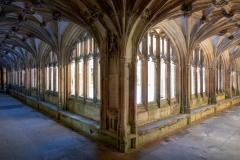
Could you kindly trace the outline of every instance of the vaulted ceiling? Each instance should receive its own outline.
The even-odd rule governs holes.
[[[240,53],[239,45],[240,41],[240,4],[239,0],[154,0],[150,1],[144,0],[0,0],[0,65],[6,66],[11,63],[15,63],[19,58],[24,62],[30,57],[36,60],[50,49],[56,51],[58,55],[66,52],[70,49],[76,40],[87,33],[93,36],[100,45],[104,40],[108,31],[115,33],[124,43],[127,38],[135,38],[138,42],[145,33],[151,29],[158,31],[166,31],[177,43],[181,45],[180,51],[187,53],[200,44],[212,53],[212,57],[217,57],[223,53],[229,54],[230,59],[235,59],[239,57]]]

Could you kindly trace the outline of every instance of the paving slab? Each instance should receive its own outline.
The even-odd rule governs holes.
[[[132,149],[126,153],[121,153],[107,145],[87,137],[83,134],[75,131],[35,110],[31,108],[10,96],[4,93],[0,93],[0,159],[7,160],[61,160],[132,160],[185,160],[189,159],[200,160],[220,160],[233,159],[240,160],[240,105],[239,105],[202,121],[197,124],[191,125],[175,134],[165,138],[157,140],[140,147],[137,149]]]

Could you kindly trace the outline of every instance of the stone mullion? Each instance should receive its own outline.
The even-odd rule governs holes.
[[[15,73],[17,73],[17,83],[18,89],[20,85],[19,84],[19,70]]]
[[[183,113],[184,113],[185,102],[184,98],[185,100],[185,98],[184,94],[185,95],[183,87],[184,88],[185,88],[183,83],[184,83],[183,75],[183,71],[184,71],[181,64],[178,64],[176,67],[176,90],[177,88],[176,93],[177,97],[175,98],[178,98],[178,101],[180,105],[180,112]]]
[[[235,85],[236,83],[236,90],[238,96],[238,91],[239,93],[238,88],[238,73],[239,72],[235,71],[235,76],[236,80]]]
[[[24,71],[20,70],[20,86],[23,86],[22,78],[22,74],[23,72]]]
[[[191,95],[191,66],[189,63],[186,67],[186,80],[187,78],[186,84],[187,82],[186,89],[186,93],[187,91],[186,98],[186,106],[185,113],[190,113],[191,111],[190,103]]]
[[[219,76],[219,70],[218,72],[219,69],[217,64],[215,71],[215,78],[216,76],[215,81],[215,92],[218,93],[219,93],[218,82],[219,84],[218,76],[219,78],[218,74]]]
[[[231,98],[232,98],[232,91],[231,87],[232,89],[231,75],[231,70],[227,70],[226,73],[226,87],[227,91],[226,91],[228,96],[226,97]]]
[[[197,65],[198,61],[198,57],[197,52],[198,52],[198,48],[196,48],[194,54],[194,83],[195,89],[194,87],[195,91],[194,90],[195,94],[193,95],[197,97],[198,91],[198,76],[197,72],[198,64]]]
[[[169,103],[170,106],[171,104],[171,94],[170,94],[171,92],[170,87],[171,83],[170,80],[171,82],[170,76],[171,72],[170,67],[171,69],[170,58],[170,39],[168,38],[166,39],[167,43],[166,54],[167,61],[166,68],[167,66],[166,73],[166,87],[167,85],[166,90],[166,97]]]
[[[37,98],[40,102],[42,99],[41,84],[41,79],[40,81],[41,75],[41,70],[40,66],[38,66],[36,71],[37,73],[36,72],[37,77],[36,75],[37,79],[36,80],[36,84],[38,95],[37,94],[38,97]]]
[[[88,55],[88,39],[84,39],[84,53],[85,55],[83,68],[84,72],[84,79],[83,77],[84,81],[84,86],[83,84],[84,88],[84,91],[83,96],[85,100],[88,98],[88,83],[87,85],[88,81],[87,83],[88,70],[87,65],[88,67],[87,63],[88,65],[88,57],[87,59]]]
[[[161,80],[162,72],[161,66],[162,67],[161,63],[165,63],[164,60],[164,56],[166,56],[165,53],[166,48],[165,48],[164,44],[165,38],[165,34],[162,34],[162,38],[161,36],[162,40],[162,52],[161,54],[160,52],[161,56],[159,56],[163,58],[160,58],[160,80]],[[161,94],[161,90],[162,90],[161,86],[161,82],[160,83],[160,96]],[[166,98],[166,91],[162,91],[165,92],[164,95],[165,93],[165,97],[163,98]],[[165,80],[165,84],[166,86],[166,82]],[[165,75],[166,77],[166,74]],[[166,87],[165,88],[166,90]]]
[[[56,64],[54,64],[53,67],[53,91],[56,92],[56,79],[57,81],[56,74]]]
[[[94,82],[93,83],[93,87],[94,91],[93,92],[93,96],[94,102],[97,102],[98,86],[98,73],[99,75],[98,70],[98,66],[99,68],[98,63],[97,46],[96,42],[92,39],[93,43],[92,41],[93,45],[93,54],[94,52],[93,59],[93,78]]]
[[[75,85],[74,83],[75,91],[75,98],[79,97],[78,96],[78,88],[79,88],[78,84],[79,78],[78,80],[79,75],[78,74],[79,70],[79,66],[77,54],[78,50],[76,45],[76,52],[75,57],[76,55],[74,62],[75,60],[75,78],[74,76],[75,80]]]
[[[129,71],[130,81],[129,85],[134,87],[129,87],[129,99],[130,97],[129,103],[130,101],[129,106],[130,110],[129,111],[129,117],[130,121],[129,122],[131,126],[131,134],[137,135],[138,134],[137,123],[137,98],[136,94],[137,88],[137,62],[135,59],[132,63],[131,68]],[[132,142],[133,148],[135,148],[137,147],[137,142],[136,138],[134,139],[133,140],[133,144]]]
[[[10,72],[11,84],[11,88],[12,90],[14,85],[13,76],[13,71]]]
[[[27,86],[26,91],[27,89],[27,95],[29,96],[30,95],[31,85],[31,68],[28,68],[27,71],[27,79],[26,77],[27,81]]]
[[[42,101],[43,101],[44,94],[45,90],[45,73],[46,69],[44,67],[40,67],[42,68],[39,68],[39,100]]]
[[[150,38],[150,42],[149,53],[147,54],[154,54],[153,51],[153,34],[155,33],[149,33]],[[148,95],[149,92],[147,92],[147,96],[148,94],[147,99],[149,97],[149,93]],[[151,77],[151,78],[155,78],[156,77],[156,74],[154,74],[155,77]],[[154,87],[155,92],[156,94],[156,87]],[[148,70],[147,71],[147,75],[149,75]],[[147,76],[148,78],[148,83],[149,81],[149,76]],[[154,97],[154,101],[155,99],[157,97]],[[148,58],[148,62],[149,64],[149,60]],[[149,89],[150,88],[146,89],[149,90]],[[149,66],[148,64],[147,66]],[[153,59],[152,60],[153,62]]]
[[[34,68],[34,88],[38,89],[37,86],[37,70],[35,66]]]
[[[22,76],[21,77],[22,73],[21,75],[21,70],[19,70],[19,86],[22,86],[21,78]]]
[[[48,74],[47,72],[48,76],[48,90],[51,91],[51,64],[49,64],[48,67]]]
[[[141,75],[143,76],[141,76],[142,80],[141,78],[142,84],[142,102],[144,105],[146,110],[148,110],[148,82],[148,60],[147,62],[148,52],[148,35],[147,33],[144,37],[144,40],[142,42],[142,52],[144,56],[146,59],[142,60],[142,66],[141,73],[142,71]]]
[[[155,85],[156,84],[155,90],[156,96],[155,94],[156,100],[157,101],[159,108],[160,106],[160,75],[161,77],[160,70],[160,60],[159,62],[160,58],[160,37],[159,35],[155,35],[156,37],[156,55],[157,59],[156,66],[156,71],[155,76],[156,74],[155,78],[156,77]]]
[[[102,91],[101,94],[101,98],[100,117],[101,115],[100,127],[101,129],[106,130],[109,128],[108,124],[109,118],[108,120],[107,114],[109,102],[109,79],[108,64],[109,66],[108,61],[104,55],[101,55],[100,66],[101,73],[100,76],[100,90]],[[100,50],[104,52],[102,53],[105,53],[104,50]],[[105,48],[107,48],[106,46]]]
[[[79,84],[80,80],[80,74],[79,76],[80,68],[79,70],[80,64],[80,53],[79,55],[80,51],[80,47],[78,46],[80,46],[79,42],[77,42],[76,47],[76,60],[77,58],[76,63],[76,69],[75,67],[76,71],[75,78],[76,76],[75,83],[75,88],[76,86],[75,94],[76,92],[75,96],[78,97],[80,94],[79,89],[80,91],[79,87],[80,89],[80,82]]]
[[[203,96],[203,52],[201,48],[199,52],[200,56],[199,55],[200,59],[199,58],[200,65],[200,72],[199,70],[200,74],[199,72],[200,78],[199,76],[200,80],[200,91],[202,98]]]
[[[210,79],[211,94],[211,104],[216,104],[216,83],[215,85],[216,81],[215,78],[216,80],[216,71],[217,69],[216,68],[212,68],[210,71],[211,74],[209,75],[213,75],[215,76],[210,76],[211,81]]]
[[[220,77],[219,82],[221,84],[219,84],[221,92],[223,90],[222,87],[222,77],[223,79],[222,74],[222,62],[220,57],[220,62],[219,71]]]

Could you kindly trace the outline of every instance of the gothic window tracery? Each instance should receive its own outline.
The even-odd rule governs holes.
[[[45,71],[45,86],[46,90],[51,91],[58,92],[58,65],[57,58],[56,54],[52,51],[51,50],[47,56],[46,66]]]
[[[164,100],[168,100],[172,98],[176,98],[177,88],[177,80],[176,82],[177,69],[176,65],[177,59],[175,51],[171,43],[170,39],[166,37],[164,33],[158,34],[160,33],[150,32],[145,39],[144,37],[139,45],[139,49],[137,57],[137,65],[136,69],[137,75],[137,85],[136,90],[137,104],[143,104],[145,100],[149,103],[152,102]],[[147,83],[145,83],[145,74],[147,77]],[[147,90],[147,94],[144,94],[145,90]]]
[[[100,100],[100,68],[99,55],[99,51],[95,43],[95,39],[88,35],[87,36],[82,38],[75,44],[75,48],[72,55],[70,63],[71,81],[71,95],[81,97],[85,99]]]

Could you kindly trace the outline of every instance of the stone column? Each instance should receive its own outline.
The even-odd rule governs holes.
[[[59,61],[58,77],[58,85],[59,83],[58,88],[59,86],[58,96],[59,100],[58,98],[59,107],[58,105],[58,110],[65,110],[66,108],[66,98],[67,98],[66,96],[68,87],[66,86],[65,82],[67,77],[70,77],[68,76],[67,75],[68,72],[65,70],[69,69],[67,68],[67,64],[63,62],[63,59],[60,63]]]
[[[107,116],[107,112],[109,99],[109,85],[108,68],[108,61],[105,57],[101,57],[100,64],[101,73],[100,77],[101,75],[100,81],[101,79],[101,105],[100,112],[101,118],[100,125],[101,129],[106,130],[108,129],[108,122],[109,120]],[[103,53],[105,53],[104,51]],[[104,56],[103,54],[102,56]]]
[[[137,98],[136,94],[137,88],[137,60],[134,60],[130,66],[129,71],[129,85],[132,87],[128,87],[129,89],[129,123],[131,127],[130,129],[130,133],[136,135],[138,134],[137,123]],[[133,148],[136,148],[137,146],[137,140],[135,137],[132,141]]]
[[[128,116],[127,112],[129,105],[129,83],[129,68],[127,60],[125,58],[121,58],[120,61],[120,94],[119,101],[120,99],[120,104],[118,112],[118,134],[120,138],[120,147],[119,145],[120,151],[125,152],[128,150],[128,140],[126,139],[128,134],[127,129],[127,122]]]

